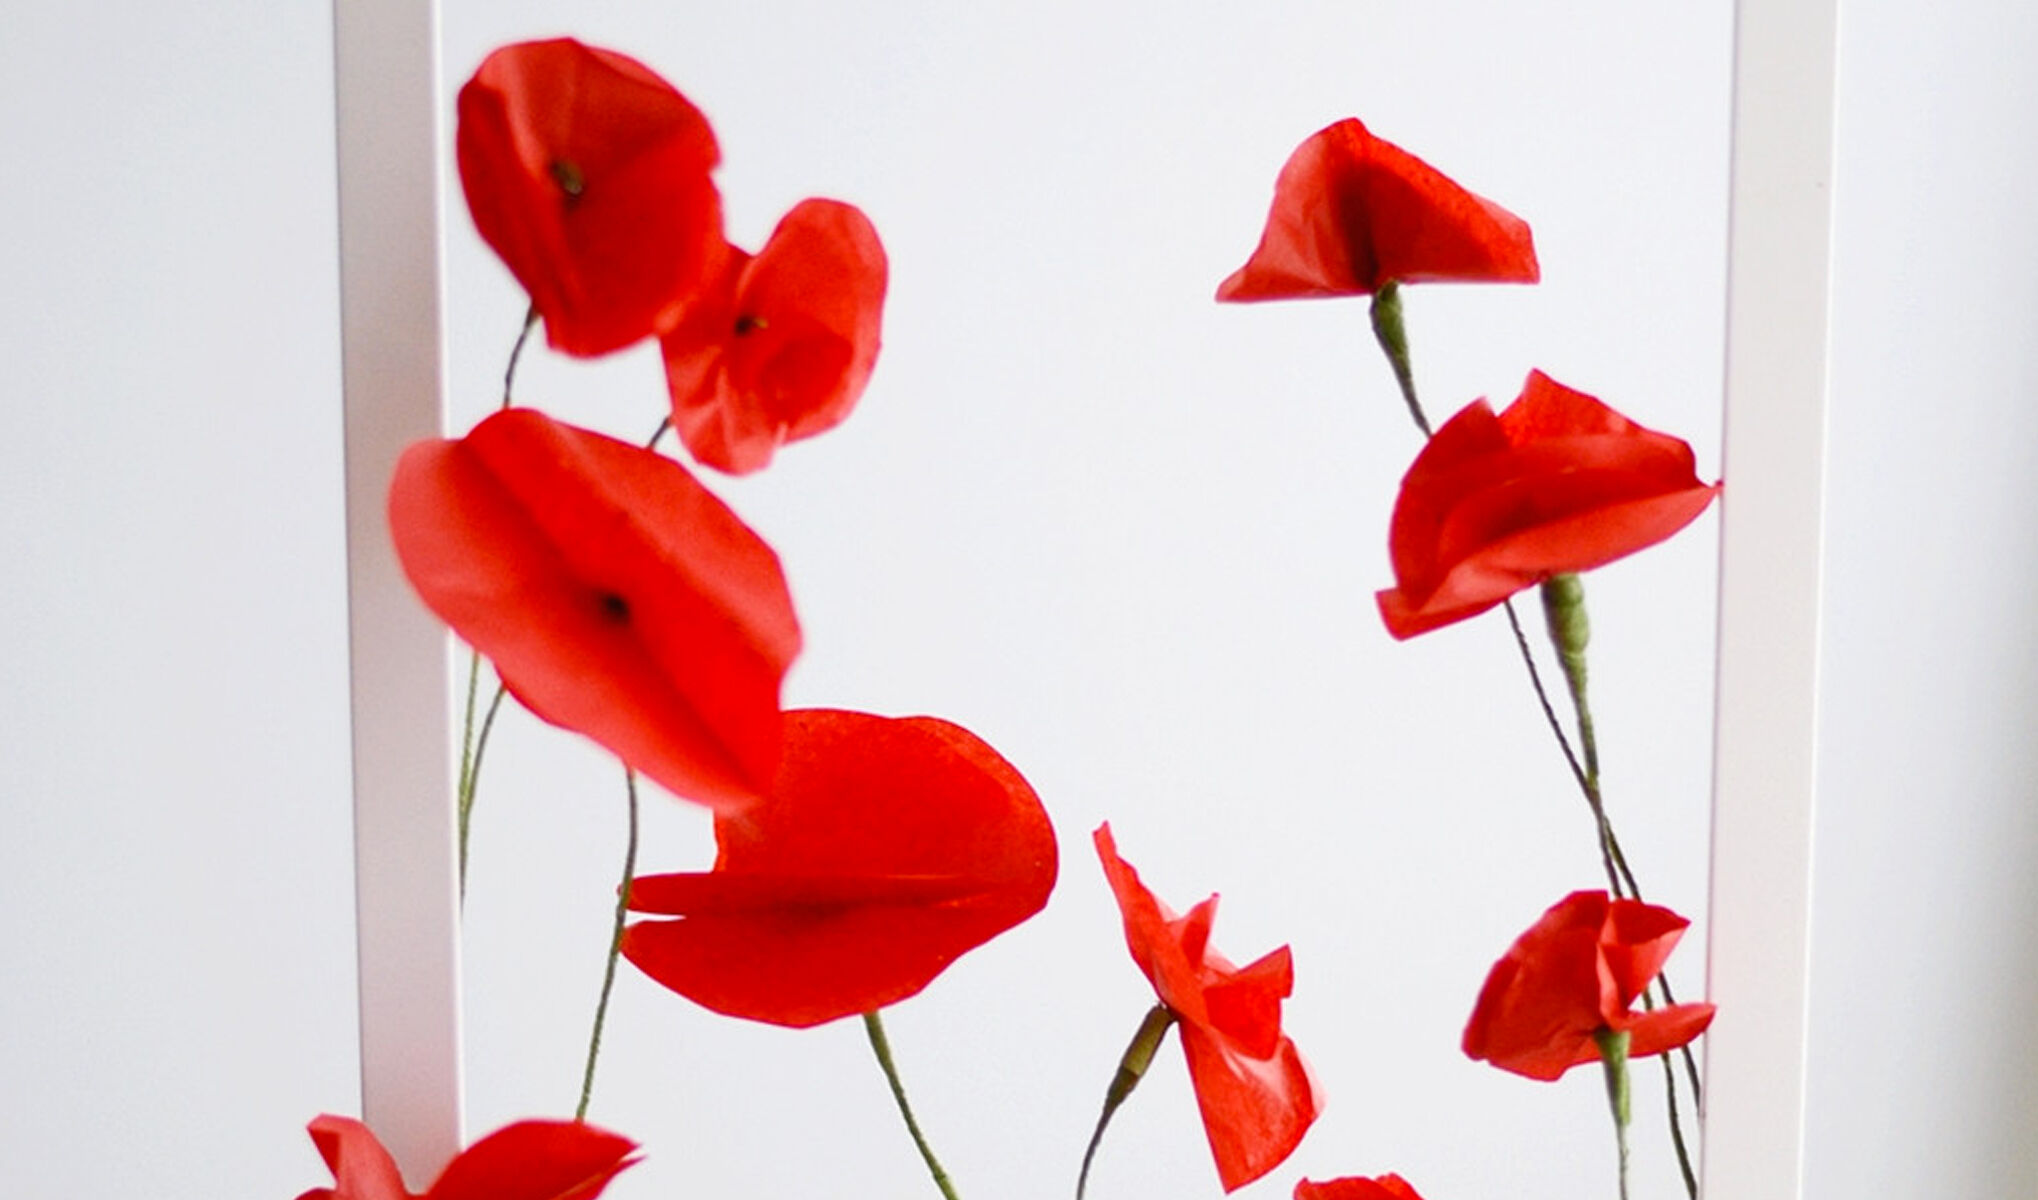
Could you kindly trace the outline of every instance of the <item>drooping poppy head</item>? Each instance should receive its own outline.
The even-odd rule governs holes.
[[[1628,899],[1610,899],[1605,891],[1579,891],[1556,904],[1513,944],[1488,975],[1464,1034],[1463,1049],[1469,1057],[1536,1080],[1555,1080],[1574,1066],[1600,1059],[1595,1035],[1601,1028],[1630,1033],[1629,1058],[1644,1058],[1686,1045],[1706,1029],[1716,1011],[1710,1003],[1687,1003],[1636,1013],[1632,1005],[1659,973],[1689,922],[1670,910]]]
[[[1294,1200],[1423,1200],[1414,1188],[1398,1175],[1389,1173],[1375,1178],[1351,1177],[1329,1180],[1318,1183],[1305,1179],[1298,1182],[1293,1194]]]
[[[1535,282],[1541,277],[1528,225],[1514,214],[1463,189],[1423,161],[1372,135],[1357,119],[1346,118],[1314,134],[1295,151],[1281,171],[1262,240],[1246,264],[1219,285],[1219,301],[1250,301],[1375,293],[1388,282]]]
[[[617,1174],[636,1163],[634,1142],[582,1122],[530,1120],[513,1123],[475,1142],[453,1160],[424,1194],[409,1193],[389,1153],[363,1123],[349,1118],[323,1114],[307,1126],[314,1144],[333,1173],[336,1186],[313,1188],[301,1194],[297,1200],[595,1200]]]
[[[676,429],[696,460],[732,474],[746,474],[767,465],[779,445],[826,431],[845,419],[863,393],[878,354],[882,308],[887,286],[887,258],[873,226],[857,207],[831,200],[808,198],[791,209],[755,258],[731,246],[715,283],[661,341]]]
[[[633,58],[566,39],[517,43],[492,52],[459,93],[456,153],[464,192],[477,229],[528,293],[554,349],[580,357],[608,353],[665,330],[708,281],[722,243],[720,199],[709,174],[720,156],[707,119],[672,86]]]
[[[841,710],[813,709],[787,712],[785,755],[768,799],[744,813],[716,817],[718,856],[712,872],[639,877],[630,890],[632,910],[679,918],[637,922],[624,933],[623,954],[654,980],[716,1012],[799,1028],[878,1009],[919,992],[957,957],[1039,911],[1052,889],[1058,868],[1054,833],[1038,798],[1015,768],[967,730],[932,717],[888,718]]]
[[[1497,417],[1482,399],[1458,413],[1424,446],[1404,478],[1390,523],[1389,546],[1397,587],[1377,593],[1379,608],[1390,634],[1403,639],[1476,615],[1553,576],[1596,568],[1666,539],[1698,517],[1720,489],[1697,480],[1693,452],[1684,441],[1637,425],[1597,400],[1532,371],[1519,398]]]
[[[1284,946],[1239,969],[1208,945],[1217,899],[1212,895],[1180,918],[1157,900],[1119,856],[1107,823],[1094,832],[1094,841],[1122,917],[1129,951],[1165,1006],[1176,1016],[1201,1114],[1223,1186],[1228,1193],[1270,1172],[1291,1154],[1320,1111],[1321,1098],[1312,1075],[1281,1026],[1281,1002],[1292,992],[1293,974],[1289,949]]]
[[[428,440],[409,447],[398,463],[389,498],[390,524],[401,566],[426,605],[493,664],[509,692],[541,719],[589,736],[634,768],[678,794],[722,810],[745,807],[768,789],[778,769],[781,736],[780,685],[801,638],[777,555],[680,464],[653,452],[552,420],[535,410],[511,409],[492,415],[461,440]]]

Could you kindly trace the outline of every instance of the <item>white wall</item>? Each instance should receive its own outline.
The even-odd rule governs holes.
[[[2029,1018],[2038,985],[2038,737],[2038,626],[2031,603],[2038,590],[2038,378],[2038,227],[2038,84],[2028,67],[2038,46],[2038,16],[2019,6],[1968,2],[1950,5],[1849,4],[1843,12],[1822,733],[1815,872],[1807,1196],[2038,1195],[2038,1029]]]
[[[1296,1176],[1401,1169],[1431,1196],[1610,1194],[1596,1081],[1539,1087],[1461,1060],[1455,1039],[1486,964],[1545,903],[1595,879],[1589,843],[1496,620],[1396,646],[1371,618],[1387,507],[1413,445],[1354,303],[1219,309],[1208,292],[1252,247],[1275,169],[1303,134],[1351,113],[1530,218],[1546,265],[1542,287],[1412,291],[1418,371],[1436,409],[1511,393],[1536,365],[1716,454],[1728,15],[1488,3],[1169,5],[589,5],[456,3],[445,22],[449,88],[497,41],[571,29],[654,63],[707,110],[724,142],[732,234],[753,244],[794,198],[820,192],[863,204],[894,254],[886,353],[862,412],[726,494],[786,556],[809,636],[791,700],[943,714],[976,728],[1035,779],[1063,835],[1064,881],[1043,917],[971,956],[890,1019],[895,1044],[937,1146],[976,1200],[1065,1188],[1109,1066],[1146,1002],[1086,841],[1100,819],[1168,900],[1225,892],[1216,942],[1236,958],[1292,941],[1300,974],[1289,1026],[1327,1084],[1332,1106],[1294,1162],[1250,1195],[1284,1196]],[[0,191],[0,351],[10,422],[0,445],[0,948],[0,1157],[13,1195],[291,1195],[322,1180],[300,1126],[317,1111],[355,1109],[327,12],[217,1],[16,14],[0,47],[1,147],[27,179]],[[2033,1037],[2016,1018],[2033,982],[2020,721],[2031,705],[2027,472],[2030,285],[2029,18],[1974,4],[1949,17],[1848,13],[1843,106],[1830,608],[1814,987],[1812,1196],[2030,1191]],[[925,1186],[853,1024],[796,1034],[713,1019],[625,973],[593,1117],[644,1140],[653,1158],[613,1194],[906,1195]],[[471,1128],[571,1109],[621,835],[614,770],[568,737],[515,718],[500,731],[479,818],[469,940]],[[1712,522],[1594,579],[1598,689],[1612,800],[1655,895],[1701,910]],[[1217,1194],[1178,1057],[1170,1052],[1106,1141],[1095,1195]],[[459,425],[483,412],[522,304],[455,204],[450,214],[450,363]],[[644,355],[594,367],[536,356],[520,390],[531,401],[619,433],[655,423],[659,381]],[[666,802],[647,833],[648,869],[704,863],[706,821]],[[1661,1139],[1644,1128],[1641,1196],[1676,1195]]]

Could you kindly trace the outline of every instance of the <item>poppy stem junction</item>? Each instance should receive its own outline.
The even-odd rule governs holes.
[[[639,809],[635,772],[626,766],[625,775],[628,803],[628,833],[625,856],[600,994],[594,1018],[580,1095],[575,1114],[575,1121],[584,1121],[589,1106],[606,1013],[615,978],[631,888],[638,845]]]
[[[1631,1116],[1631,1101],[1627,1066],[1630,1035],[1626,1030],[1618,1031],[1603,1027],[1593,1035],[1601,1056],[1610,1107],[1615,1125],[1618,1154],[1619,1194],[1622,1200],[1628,1200],[1629,1150],[1627,1133]]]
[[[1082,1200],[1093,1159],[1105,1130],[1115,1112],[1129,1096],[1147,1071],[1165,1035],[1177,1018],[1165,1004],[1157,1004],[1147,1014],[1121,1058],[1107,1091],[1100,1116],[1083,1155],[1076,1190],[1077,1200]]]
[[[868,1038],[910,1134],[925,1163],[936,1186],[946,1200],[960,1200],[946,1172],[934,1154],[915,1117],[894,1062],[889,1043],[878,1012],[870,1011],[862,1015]]]
[[[1416,395],[1397,282],[1390,280],[1381,285],[1375,293],[1370,309],[1372,326],[1377,340],[1388,359],[1411,417],[1424,436],[1430,436],[1434,432]]]

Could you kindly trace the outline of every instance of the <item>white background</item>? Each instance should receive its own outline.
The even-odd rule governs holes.
[[[1716,472],[1729,16],[1579,4],[1562,16],[1470,1],[1426,6],[1073,4],[828,6],[454,5],[445,18],[447,97],[492,44],[569,30],[650,62],[706,110],[722,140],[731,237],[753,248],[798,197],[829,194],[866,208],[893,256],[884,356],[860,412],[751,481],[709,480],[782,552],[808,637],[788,700],[954,718],[1001,748],[1038,786],[1062,835],[1063,881],[1044,915],[970,955],[888,1021],[925,1124],[965,1194],[983,1200],[1066,1190],[1111,1064],[1148,1003],[1087,841],[1098,821],[1177,908],[1222,889],[1215,944],[1240,961],[1292,942],[1299,979],[1287,1022],[1331,1098],[1298,1155],[1248,1195],[1285,1196],[1296,1177],[1400,1170],[1431,1198],[1611,1195],[1610,1148],[1596,1079],[1536,1085],[1463,1060],[1456,1039],[1487,964],[1548,902],[1597,880],[1586,825],[1495,617],[1396,645],[1372,616],[1393,489],[1416,445],[1354,301],[1221,308],[1209,294],[1253,247],[1280,162],[1309,131],[1351,114],[1532,222],[1545,269],[1540,288],[1412,288],[1407,297],[1419,379],[1438,417],[1480,394],[1506,401],[1534,365],[1692,443]],[[8,188],[0,192],[0,358],[11,420],[0,444],[0,949],[0,1170],[18,1195],[288,1196],[325,1180],[301,1125],[318,1111],[355,1112],[329,30],[324,7],[215,2],[17,14],[0,54]],[[1809,1194],[2030,1191],[2038,1042],[2022,1018],[2034,979],[2025,724],[2032,709],[2032,352],[2030,84],[2033,18],[1978,5],[1848,16],[1844,40],[1826,709],[1814,958]],[[624,970],[592,1118],[643,1141],[650,1156],[612,1195],[910,1195],[928,1188],[853,1021],[799,1034],[711,1017]],[[517,716],[499,727],[477,816],[467,958],[470,1131],[572,1109],[622,837],[618,772],[577,740]],[[1714,518],[1592,580],[1596,688],[1611,802],[1650,893],[1696,917],[1702,901]],[[1105,1140],[1092,1195],[1217,1195],[1178,1052],[1170,1048]],[[448,192],[450,373],[457,428],[488,408],[523,304]],[[649,432],[663,399],[653,357],[574,363],[531,355],[519,397],[624,437]],[[657,797],[644,868],[695,869],[711,857],[705,815]],[[1639,1102],[1641,1196],[1677,1194],[1652,1086]],[[1672,961],[1686,992],[1701,988],[1698,942]]]

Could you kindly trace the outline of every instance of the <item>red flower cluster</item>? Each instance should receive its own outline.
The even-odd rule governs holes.
[[[1667,909],[1628,899],[1610,899],[1605,891],[1579,891],[1559,902],[1515,942],[1489,973],[1464,1034],[1463,1049],[1468,1056],[1530,1078],[1554,1081],[1574,1066],[1599,1060],[1594,1034],[1602,1028],[1630,1033],[1630,1058],[1647,1057],[1688,1044],[1708,1027],[1716,1009],[1709,1003],[1685,1003],[1636,1014],[1631,1008],[1660,970],[1690,922]]]
[[[693,455],[720,470],[743,474],[766,465],[778,444],[820,433],[843,420],[860,397],[875,362],[888,265],[877,234],[859,210],[836,201],[808,200],[793,208],[756,258],[724,241],[720,196],[709,176],[720,155],[706,118],[668,83],[627,56],[563,39],[510,45],[491,54],[460,94],[457,153],[464,190],[478,229],[529,294],[554,349],[581,356],[601,355],[655,335],[664,349],[675,424]]]
[[[1320,1111],[1321,1099],[1309,1070],[1280,1024],[1281,1003],[1293,990],[1290,950],[1284,946],[1239,969],[1207,945],[1218,899],[1213,895],[1179,918],[1153,896],[1131,866],[1118,857],[1108,824],[1095,831],[1094,842],[1123,918],[1128,947],[1136,963],[1180,1024],[1182,1043],[1208,1137],[1225,1191],[1233,1191],[1274,1169],[1291,1154]]]
[[[1385,284],[1442,281],[1535,282],[1541,277],[1528,225],[1512,213],[1463,189],[1421,160],[1370,133],[1358,120],[1348,118],[1321,130],[1302,143],[1282,168],[1262,239],[1246,264],[1219,285],[1218,300],[1245,301],[1377,293]]]
[[[1497,417],[1482,399],[1459,412],[1424,446],[1403,481],[1390,524],[1389,545],[1397,587],[1378,593],[1379,608],[1390,634],[1403,639],[1477,614],[1554,575],[1601,566],[1666,539],[1700,515],[1719,490],[1696,479],[1693,451],[1679,439],[1643,428],[1592,398],[1533,371],[1517,401]]]
[[[1341,1178],[1317,1183],[1305,1179],[1298,1182],[1293,1194],[1294,1200],[1423,1200],[1413,1187],[1396,1174],[1389,1173],[1376,1178],[1354,1177]]]
[[[746,812],[716,818],[718,856],[712,872],[641,877],[630,890],[630,908],[681,919],[638,922],[624,934],[623,953],[664,986],[724,1014],[789,1026],[808,1026],[877,1009],[919,992],[956,957],[1039,911],[1057,876],[1054,833],[1035,793],[1015,769],[980,739],[954,724],[928,717],[892,718],[817,708],[786,713],[786,754],[767,800]]]
[[[335,1187],[309,1189],[297,1200],[595,1200],[615,1176],[639,1160],[630,1156],[637,1144],[581,1122],[527,1120],[510,1125],[474,1143],[453,1160],[424,1194],[409,1193],[392,1158],[371,1131],[358,1120],[325,1114],[313,1120],[307,1128],[318,1151],[334,1175]]]
[[[403,568],[427,606],[496,666],[506,688],[538,717],[588,736],[673,792],[722,809],[743,808],[769,787],[780,756],[779,685],[801,639],[777,555],[683,467],[662,455],[557,422],[533,410],[506,410],[485,420],[464,439],[425,441],[409,447],[398,464],[389,499],[390,526]]]

